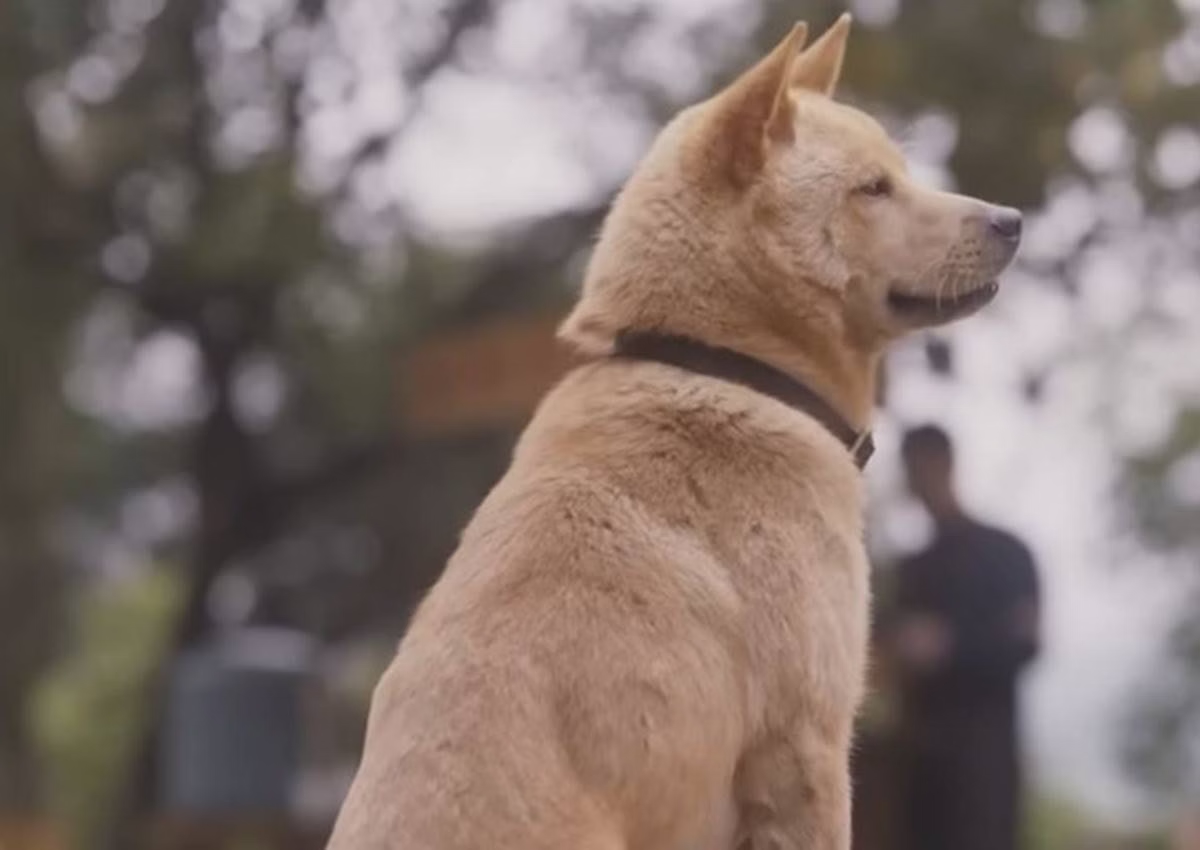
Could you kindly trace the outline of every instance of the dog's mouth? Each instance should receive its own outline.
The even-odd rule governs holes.
[[[888,303],[893,311],[904,317],[920,321],[946,321],[968,315],[993,300],[999,289],[997,281],[991,281],[970,291],[949,296],[934,296],[918,295],[893,289],[888,295]]]

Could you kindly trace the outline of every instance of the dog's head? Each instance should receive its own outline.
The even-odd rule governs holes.
[[[989,301],[997,291],[996,277],[1013,257],[1020,237],[1021,217],[1017,211],[921,186],[909,176],[902,154],[872,117],[830,98],[840,75],[851,20],[845,15],[806,50],[802,23],[767,57],[710,100],[684,111],[665,129],[614,205],[593,258],[581,303],[563,329],[563,335],[590,350],[603,349],[617,331],[631,327],[697,335],[721,344],[760,330],[783,338],[832,332],[865,348],[877,347],[905,331],[965,316]]]

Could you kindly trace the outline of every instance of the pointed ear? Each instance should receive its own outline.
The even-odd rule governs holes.
[[[776,84],[770,112],[765,123],[765,132],[768,137],[787,143],[792,140],[794,132],[794,110],[789,94],[795,64],[802,52],[807,36],[807,23],[797,22],[789,34],[768,59],[775,59],[780,71]]]
[[[798,22],[785,39],[762,60],[739,77],[715,99],[711,122],[707,129],[708,149],[728,164],[730,176],[738,183],[754,175],[762,167],[771,135],[792,132],[792,104],[788,94],[793,66],[803,47],[807,34],[807,25]]]
[[[796,59],[791,68],[791,84],[827,95],[832,95],[840,78],[848,37],[853,19],[849,13],[844,13],[825,33]]]

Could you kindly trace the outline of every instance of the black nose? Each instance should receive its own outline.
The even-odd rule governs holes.
[[[1015,209],[1004,207],[997,207],[992,210],[989,217],[990,226],[1000,237],[1014,242],[1020,239],[1022,231],[1022,213]]]

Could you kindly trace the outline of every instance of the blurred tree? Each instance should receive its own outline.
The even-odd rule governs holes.
[[[1146,686],[1131,708],[1125,753],[1131,768],[1149,787],[1165,795],[1172,803],[1190,806],[1200,791],[1200,625],[1193,613],[1200,607],[1200,588],[1194,573],[1200,546],[1200,409],[1184,404],[1179,411],[1167,439],[1149,449],[1134,454],[1129,460],[1122,485],[1138,534],[1184,572],[1188,580],[1181,595],[1181,618],[1169,636],[1166,662],[1147,677]]]
[[[212,629],[215,581],[226,571],[248,573],[269,594],[273,566],[287,592],[254,606],[249,616],[336,631],[361,613],[347,609],[342,626],[306,615],[313,607],[296,586],[327,581],[328,562],[306,578],[307,562],[285,544],[324,531],[344,540],[361,521],[331,532],[312,509],[385,469],[397,454],[391,418],[392,349],[438,314],[481,315],[563,292],[558,275],[598,221],[600,202],[510,230],[505,249],[468,252],[426,237],[394,200],[381,203],[370,177],[418,115],[425,86],[460,59],[463,41],[491,25],[492,3],[474,0],[392,10],[370,3],[96,0],[6,5],[0,31],[24,63],[7,80],[18,146],[6,161],[14,173],[12,251],[21,267],[4,292],[19,300],[9,312],[35,340],[11,335],[12,361],[31,367],[13,393],[11,474],[25,504],[6,505],[4,518],[32,539],[10,573],[25,584],[5,596],[32,613],[35,588],[49,601],[55,570],[32,559],[52,541],[65,544],[87,582],[139,570],[159,556],[183,566],[185,593],[171,648],[181,649]],[[14,715],[45,659],[53,622],[39,614],[5,621],[6,643]],[[34,450],[71,443],[36,415],[42,407],[62,412],[86,434],[87,456],[54,458],[79,476],[72,489],[51,488],[48,459]],[[118,808],[110,844],[124,847],[153,787],[153,734],[138,749],[130,792]],[[365,570],[375,592],[349,594],[380,609],[380,586],[414,587],[394,570]],[[364,25],[395,37],[373,69],[364,62]],[[634,14],[596,31],[632,33],[644,15]],[[23,775],[6,784],[36,804],[36,786]],[[46,516],[31,522],[42,494],[30,482],[46,487]],[[28,734],[15,726],[5,743],[25,748]],[[154,729],[156,676],[151,677],[148,733]],[[382,86],[388,105],[361,101]],[[356,558],[377,567],[369,545]],[[51,239],[40,236],[44,212]]]
[[[66,337],[85,300],[71,276],[70,261],[59,253],[78,227],[68,202],[69,188],[62,184],[42,148],[31,112],[26,108],[25,91],[39,68],[39,58],[26,38],[21,6],[7,3],[0,10],[0,181],[8,196],[0,211],[0,366],[0,705],[0,812],[37,809],[42,788],[24,698],[58,645],[62,628],[64,569],[61,554],[51,546],[47,534],[71,472],[75,433],[57,389],[67,362]]]
[[[34,696],[36,733],[44,749],[52,754],[51,769],[47,792],[52,809],[66,817],[64,826],[74,831],[72,846],[87,846],[91,837],[102,834],[117,791],[111,778],[119,774],[138,738],[146,706],[141,698],[146,677],[153,672],[176,606],[179,587],[173,574],[158,570],[136,580],[107,585],[82,600],[76,626],[82,648],[45,680]]]

